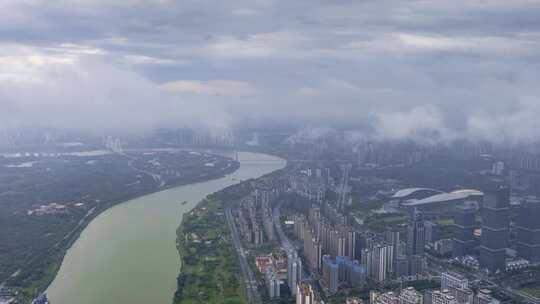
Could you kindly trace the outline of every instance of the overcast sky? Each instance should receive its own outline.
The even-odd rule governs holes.
[[[287,1],[253,0],[112,1],[108,0],[1,0],[0,6],[0,128],[42,126],[91,130],[149,130],[159,127],[190,126],[220,128],[284,124],[358,127],[380,138],[396,138],[434,136],[446,139],[469,137],[493,140],[532,141],[540,135],[540,1],[515,0],[471,1],[297,0]]]

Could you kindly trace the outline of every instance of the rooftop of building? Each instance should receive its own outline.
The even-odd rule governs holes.
[[[447,202],[464,200],[468,199],[472,197],[480,197],[484,195],[481,191],[475,190],[466,189],[464,190],[459,190],[448,193],[441,193],[421,199],[410,199],[406,201],[401,205],[406,206],[415,206]]]
[[[405,198],[414,194],[421,192],[430,192],[434,194],[439,193],[441,193],[441,191],[435,189],[415,187],[416,188],[408,188],[402,189],[396,192],[392,197],[393,198],[402,199],[400,198]]]

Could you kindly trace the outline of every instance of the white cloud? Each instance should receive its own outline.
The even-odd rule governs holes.
[[[49,1],[5,0],[0,3],[0,92],[0,129],[7,121],[38,125],[46,124],[66,127],[138,129],[200,122],[217,127],[273,123],[351,126],[361,125],[385,138],[414,137],[437,137],[512,138],[529,141],[538,137],[536,122],[540,109],[533,103],[539,103],[540,59],[540,2],[531,0],[462,2],[457,6],[453,0],[429,1],[407,1],[235,0],[209,3],[205,1],[100,1],[82,0],[71,6]]]
[[[434,36],[410,34],[398,34],[398,39],[403,45],[420,49],[442,51],[450,51],[475,52],[482,51],[486,53],[494,52],[505,53],[513,53],[527,51],[529,46],[525,45],[525,42],[517,39],[513,39],[489,36],[477,37],[456,37]]]
[[[246,36],[245,38],[240,38],[236,36],[221,36],[208,44],[208,53],[212,56],[219,57],[242,58],[261,58],[268,57],[289,51],[294,52],[296,47],[305,41],[305,37],[295,32],[271,32],[267,33],[260,33]]]
[[[184,60],[179,60],[163,58],[158,58],[149,56],[141,55],[126,55],[124,58],[125,62],[129,64],[136,65],[177,65],[188,64],[189,62],[190,61]]]
[[[161,88],[168,92],[190,93],[197,94],[221,96],[232,96],[239,97],[255,95],[257,91],[253,86],[246,82],[229,80],[212,80],[206,81],[184,80],[180,80],[162,84]]]
[[[43,70],[52,66],[73,65],[79,58],[72,54],[65,54],[40,50],[32,47],[9,44],[0,44],[0,80],[6,82],[25,83],[34,83],[47,81],[43,74]]]
[[[426,107],[419,107],[403,112],[373,113],[376,119],[375,128],[378,136],[387,139],[397,140],[405,138],[411,138],[419,140],[431,139],[438,140],[447,140],[452,139],[442,120],[440,113],[434,108],[428,106]]]
[[[219,57],[268,57],[273,54],[275,50],[273,46],[268,44],[266,41],[253,37],[245,39],[241,39],[231,36],[222,36],[215,41],[209,44],[208,48],[211,55]]]
[[[488,55],[503,55],[512,56],[528,54],[535,54],[540,47],[540,41],[538,33],[520,33],[510,37],[484,36],[455,36],[433,35],[410,33],[388,33],[375,37],[369,37],[362,40],[356,40],[348,42],[344,48],[347,49],[354,49],[372,53],[383,52],[390,52],[398,54],[412,54],[416,52],[425,52],[470,53]]]

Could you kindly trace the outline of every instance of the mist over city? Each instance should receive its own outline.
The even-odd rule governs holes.
[[[540,0],[292,0],[216,0],[1,0],[0,11],[0,304],[540,304],[540,69]]]
[[[184,127],[231,128],[270,126],[318,126],[361,130],[370,136],[387,139],[400,139],[404,137],[449,140],[471,138],[490,141],[519,143],[537,141],[534,130],[538,128],[539,34],[539,4],[535,1],[466,1],[458,5],[453,1],[297,1],[291,2],[261,1],[230,1],[219,3],[192,1],[78,1],[44,3],[40,1],[9,1],[2,1],[0,91],[2,128],[39,127],[67,128],[89,131],[146,131],[162,128]]]

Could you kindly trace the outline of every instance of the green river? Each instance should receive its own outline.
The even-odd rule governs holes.
[[[48,296],[52,304],[170,304],[176,288],[176,278],[179,272],[179,257],[175,245],[176,231],[183,213],[188,212],[201,200],[209,194],[245,179],[256,178],[285,166],[285,161],[276,157],[257,153],[239,152],[238,156],[241,166],[236,172],[219,179],[173,188],[138,198],[116,206],[102,213],[91,222],[68,251],[57,275],[47,291]],[[183,200],[189,203],[182,204]]]

